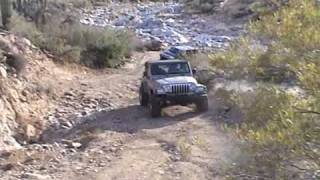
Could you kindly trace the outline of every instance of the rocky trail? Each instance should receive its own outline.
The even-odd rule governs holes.
[[[165,110],[162,118],[152,119],[146,109],[138,105],[137,92],[144,62],[155,58],[159,55],[156,51],[143,54],[136,54],[135,60],[118,70],[106,71],[93,74],[79,74],[71,77],[69,86],[58,101],[56,109],[46,117],[51,125],[43,132],[40,143],[29,144],[20,149],[0,154],[0,179],[102,179],[126,179],[130,180],[141,179],[220,179],[220,175],[224,172],[224,167],[231,164],[233,159],[239,152],[238,148],[230,137],[220,131],[214,119],[214,109],[207,114],[198,114],[188,107],[172,107]]]

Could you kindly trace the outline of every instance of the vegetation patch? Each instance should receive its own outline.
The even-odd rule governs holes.
[[[210,55],[210,63],[214,68],[223,70],[235,79],[248,79],[268,82],[268,85],[261,85],[247,97],[239,93],[235,95],[233,91],[231,104],[240,107],[244,118],[243,122],[235,126],[237,135],[247,142],[246,152],[250,152],[251,156],[245,163],[239,163],[232,172],[234,178],[256,178],[283,179],[298,179],[319,178],[318,171],[320,167],[320,146],[319,142],[320,134],[320,81],[318,77],[320,73],[320,32],[320,8],[317,1],[303,0],[291,0],[287,5],[283,6],[272,15],[268,14],[261,16],[259,21],[255,21],[250,24],[248,35],[233,44],[229,51]],[[294,83],[302,89],[303,93],[296,95],[283,90],[277,85],[271,85],[283,82]]]
[[[42,14],[40,19],[36,18],[31,14],[25,14],[23,10],[20,12],[14,13],[10,20],[8,27],[10,31],[20,36],[28,38],[37,46],[51,54],[61,63],[78,63],[86,65],[93,68],[116,67],[122,64],[126,58],[131,57],[132,51],[136,50],[139,42],[136,39],[134,34],[125,30],[120,30],[106,29],[95,27],[90,27],[80,24],[74,14],[64,14],[54,13],[58,10],[54,9],[58,6],[61,8],[69,8],[64,3],[69,3],[71,7],[77,6],[72,2],[74,1],[62,2],[54,2],[57,6],[53,6],[53,2],[49,1],[48,4],[43,5],[48,9],[49,14]],[[77,1],[77,5],[82,6],[86,1]],[[28,4],[27,4],[25,8],[29,8]],[[39,13],[41,11],[42,5],[40,7]]]

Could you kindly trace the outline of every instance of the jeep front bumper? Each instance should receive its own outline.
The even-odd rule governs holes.
[[[159,102],[160,100],[161,105],[165,106],[170,105],[186,105],[196,103],[198,103],[202,101],[207,100],[207,94],[201,94],[183,95],[175,95],[165,94],[163,95],[158,95],[155,97]]]

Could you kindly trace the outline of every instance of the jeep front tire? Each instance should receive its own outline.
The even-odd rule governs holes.
[[[151,117],[160,117],[161,115],[161,106],[160,101],[155,98],[151,98],[150,102],[149,103],[149,107],[151,115]]]
[[[208,111],[208,98],[206,97],[204,97],[200,99],[199,100],[196,104],[197,110],[200,112],[204,112]]]
[[[148,94],[144,92],[142,87],[140,87],[139,97],[140,105],[143,106],[147,106],[148,104]]]

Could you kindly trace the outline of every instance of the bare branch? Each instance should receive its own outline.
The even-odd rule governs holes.
[[[294,107],[294,109],[298,110],[299,113],[306,114],[313,114],[320,115],[320,112],[309,110],[302,109],[297,107]]]

